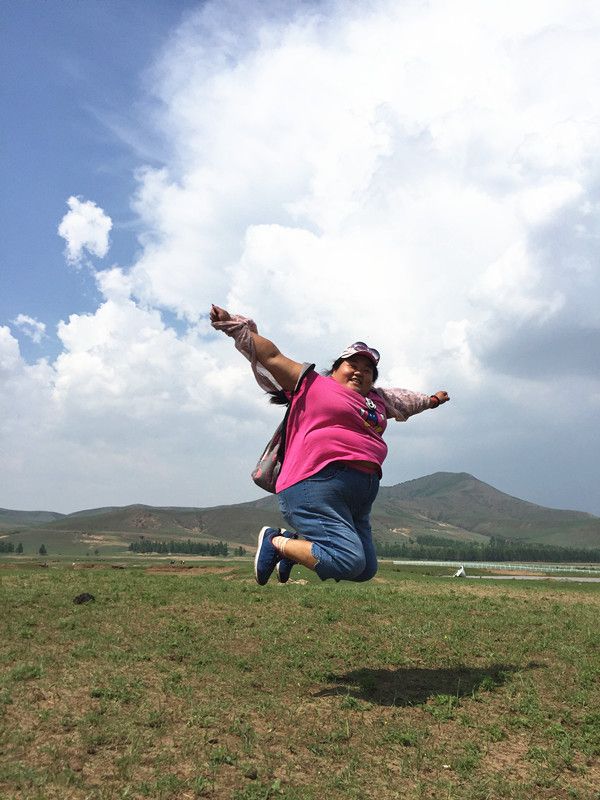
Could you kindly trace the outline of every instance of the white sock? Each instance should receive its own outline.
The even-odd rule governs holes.
[[[273,545],[281,554],[283,557],[285,554],[285,549],[288,542],[290,538],[280,535],[276,535],[272,537],[271,541]]]

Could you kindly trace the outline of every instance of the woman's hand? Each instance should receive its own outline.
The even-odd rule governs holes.
[[[213,304],[212,303],[209,316],[211,323],[218,322],[225,322],[230,320],[231,316],[228,311]]]
[[[255,330],[249,332],[253,342],[257,361],[267,369],[284,390],[292,391],[295,387],[303,368],[303,364],[293,361],[282,354],[273,342],[261,336]],[[229,322],[232,318],[228,311],[213,304],[212,303],[209,316],[211,323]]]
[[[439,404],[442,404],[450,400],[448,393],[443,390],[439,390],[441,391],[437,391],[434,395],[431,395],[438,398]]]

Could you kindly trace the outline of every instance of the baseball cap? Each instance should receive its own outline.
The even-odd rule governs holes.
[[[368,346],[365,342],[358,341],[345,348],[343,352],[340,354],[340,358],[349,358],[350,356],[358,354],[368,358],[376,365],[379,363],[380,355],[379,351]]]

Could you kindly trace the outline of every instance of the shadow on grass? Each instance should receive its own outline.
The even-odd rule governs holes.
[[[314,697],[335,696],[350,696],[386,706],[410,706],[425,703],[429,698],[441,695],[452,696],[458,698],[471,696],[479,690],[491,690],[506,683],[512,674],[523,669],[513,665],[493,664],[482,668],[459,667],[446,669],[402,668],[396,670],[363,668],[339,675],[331,674],[327,676],[329,681],[338,685],[315,693]],[[530,669],[540,666],[532,663],[525,668]]]

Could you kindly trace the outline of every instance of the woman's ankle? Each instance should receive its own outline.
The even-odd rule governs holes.
[[[271,540],[271,542],[273,545],[284,558],[285,555],[286,544],[291,540],[287,537],[280,535],[274,535]]]

